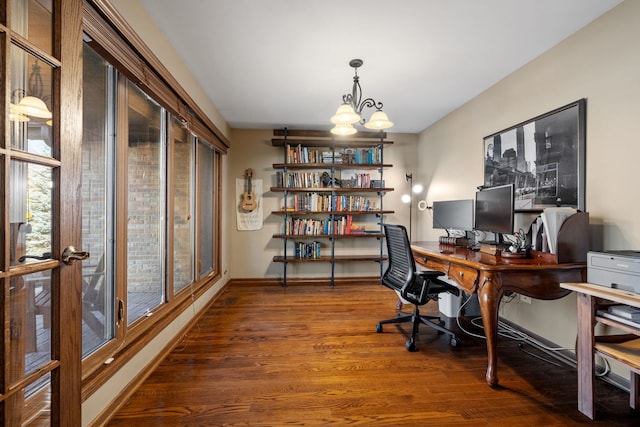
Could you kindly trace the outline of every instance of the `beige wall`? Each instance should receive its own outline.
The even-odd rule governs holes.
[[[474,196],[475,186],[483,184],[483,167],[482,138],[486,136],[581,98],[587,98],[586,187],[586,207],[595,231],[602,231],[603,249],[640,249],[640,222],[637,215],[640,210],[640,192],[636,187],[640,144],[637,127],[640,116],[640,48],[640,1],[627,1],[500,82],[421,133],[418,148],[423,181],[430,186],[427,199],[430,204],[434,200]],[[528,329],[572,350],[575,343],[576,319],[575,296],[556,301],[535,301],[530,305],[516,301],[502,306],[501,314]],[[441,233],[428,227],[424,221],[419,235],[426,240],[435,238]]]
[[[178,53],[167,40],[164,34],[148,15],[143,5],[137,0],[109,0],[109,1],[160,60],[163,64],[214,124],[225,136],[229,139],[230,128],[211,100],[205,93],[191,72],[181,59]]]
[[[228,195],[226,200],[228,209],[226,213],[229,218],[231,244],[230,255],[230,274],[232,278],[277,278],[282,276],[283,264],[271,262],[274,255],[283,255],[283,239],[272,239],[273,234],[280,233],[282,229],[283,219],[281,215],[270,214],[282,206],[282,193],[270,192],[269,188],[274,185],[276,172],[271,165],[283,162],[283,149],[271,145],[273,130],[239,130],[233,129],[231,134],[233,143],[229,155]],[[395,188],[395,191],[387,193],[383,201],[385,209],[395,210],[395,214],[385,216],[385,221],[398,222],[408,225],[409,206],[400,202],[401,195],[409,189],[404,177],[407,172],[416,172],[416,158],[417,134],[389,134],[388,139],[395,143],[385,147],[384,158],[385,163],[393,164],[392,168],[384,171],[384,178],[387,187]],[[262,197],[263,223],[262,229],[253,231],[237,231],[236,214],[241,199],[233,191],[236,179],[243,179],[247,168],[254,169],[253,182],[261,179],[264,193]],[[343,276],[379,275],[379,265],[373,262],[336,264],[336,274]],[[291,264],[288,268],[288,277],[327,277],[330,271],[330,264]],[[378,242],[374,239],[353,239],[353,241],[339,240],[336,244],[336,250],[369,250],[368,254],[374,252]],[[375,217],[369,216],[370,221],[375,221]]]

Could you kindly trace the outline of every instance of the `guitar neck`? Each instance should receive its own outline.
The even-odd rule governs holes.
[[[246,173],[247,185],[247,193],[251,193],[252,191],[252,176],[253,172],[252,169],[247,169]]]

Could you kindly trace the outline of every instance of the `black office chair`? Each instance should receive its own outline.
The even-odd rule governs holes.
[[[389,260],[387,269],[382,277],[382,284],[398,293],[402,300],[414,305],[413,313],[398,312],[396,318],[380,321],[375,328],[378,333],[383,332],[383,324],[412,322],[413,326],[411,338],[406,344],[407,350],[411,352],[416,351],[416,337],[421,323],[449,336],[451,346],[455,347],[461,343],[460,339],[450,330],[444,327],[444,323],[439,316],[425,316],[420,314],[419,307],[432,300],[437,300],[440,293],[447,292],[459,296],[460,290],[455,286],[436,278],[445,274],[437,271],[425,271],[417,272],[405,226],[398,225],[383,224],[385,234]]]

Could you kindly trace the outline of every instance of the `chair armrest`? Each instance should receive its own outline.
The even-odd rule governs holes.
[[[445,274],[437,271],[435,273],[440,273],[433,275],[429,274],[425,276],[421,271],[420,275],[428,281],[428,285],[427,294],[435,294],[439,293],[446,292],[450,293],[456,296],[460,296],[460,289],[456,286],[437,278]],[[433,273],[429,271],[425,273]]]
[[[438,271],[434,270],[423,270],[425,271],[420,271],[416,273],[416,274],[420,276],[426,280],[432,280],[437,278],[437,277],[445,275],[445,273],[443,272]]]

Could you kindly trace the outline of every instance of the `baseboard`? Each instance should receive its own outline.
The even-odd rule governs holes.
[[[283,286],[284,282],[281,278],[237,278],[235,279],[230,279],[227,285],[242,286]],[[360,277],[338,277],[334,278],[334,285],[363,285],[380,284],[380,276],[362,276]],[[331,281],[330,278],[324,277],[319,278],[315,277],[313,278],[287,278],[287,286],[318,285],[331,285]]]
[[[498,319],[512,328],[521,332],[532,339],[525,339],[526,343],[549,356],[566,365],[576,369],[577,365],[576,353],[566,349],[557,351],[553,351],[543,347],[538,344],[539,343],[548,348],[559,348],[561,346],[524,328],[517,324],[503,318]],[[630,380],[610,371],[606,376],[599,376],[597,378],[610,384],[628,393],[630,392]],[[598,365],[602,370],[605,366]]]

